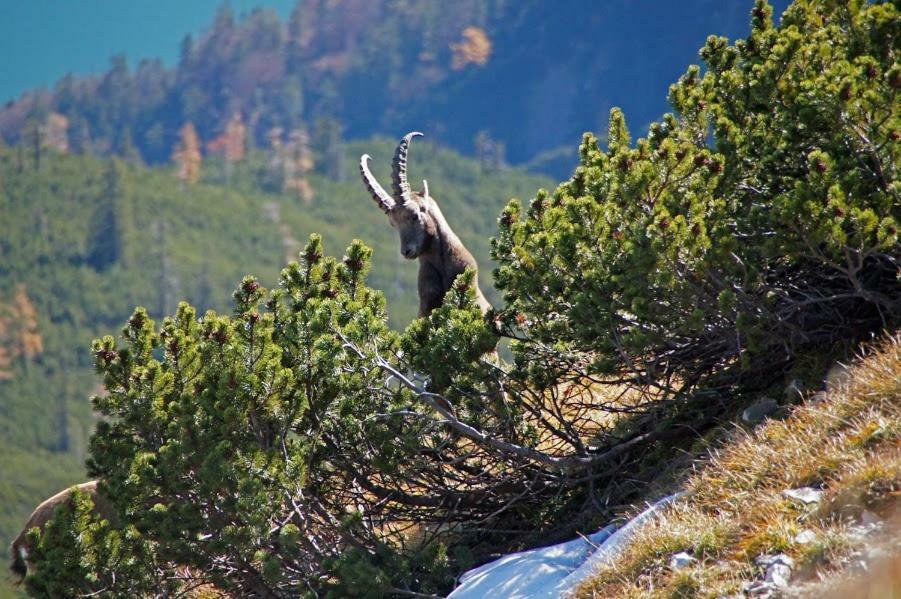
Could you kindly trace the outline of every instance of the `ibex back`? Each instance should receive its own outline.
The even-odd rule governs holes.
[[[361,157],[360,168],[364,183],[374,200],[387,215],[392,226],[397,229],[400,237],[401,253],[406,259],[419,259],[418,289],[420,303],[419,317],[426,316],[439,306],[456,278],[468,268],[477,271],[477,262],[448,224],[435,200],[430,196],[427,181],[423,180],[423,191],[417,192],[411,190],[407,177],[407,157],[411,139],[423,135],[418,132],[410,132],[402,138],[395,152],[392,165],[392,194],[388,194],[371,173],[368,164],[370,157],[367,153]],[[476,301],[484,314],[491,307],[481,292],[476,279],[475,284]]]
[[[71,501],[74,489],[89,495],[94,504],[94,511],[102,517],[109,520],[114,518],[114,510],[109,500],[98,491],[98,480],[93,480],[66,489],[45,500],[35,508],[21,532],[13,541],[10,548],[12,559],[10,567],[11,572],[20,579],[25,577],[29,569],[34,568],[28,556],[31,550],[28,538],[28,533],[33,527],[42,530],[55,514],[58,508],[71,509]]]

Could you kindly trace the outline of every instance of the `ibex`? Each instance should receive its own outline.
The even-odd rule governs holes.
[[[10,567],[11,572],[20,579],[24,579],[30,569],[34,570],[33,565],[28,556],[31,549],[29,545],[28,534],[33,527],[42,530],[53,517],[59,507],[64,506],[63,509],[72,509],[71,501],[74,488],[89,495],[94,504],[94,511],[103,518],[110,519],[114,517],[113,507],[108,498],[99,493],[97,479],[76,485],[60,492],[45,500],[35,508],[23,529],[11,544],[12,561]]]
[[[389,195],[372,174],[368,165],[370,155],[364,154],[360,160],[360,169],[364,183],[372,197],[387,215],[392,226],[397,229],[400,237],[401,253],[407,259],[419,258],[418,288],[419,298],[419,317],[427,316],[440,305],[456,277],[469,268],[477,271],[476,261],[447,223],[436,201],[430,196],[427,181],[423,180],[422,192],[412,192],[407,179],[407,158],[410,142],[414,137],[421,136],[421,132],[410,132],[402,138],[395,152],[392,165],[392,185],[393,195]],[[476,300],[483,313],[491,308],[475,281]]]

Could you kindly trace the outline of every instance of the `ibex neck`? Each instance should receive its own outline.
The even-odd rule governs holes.
[[[436,203],[432,203],[429,210],[435,222],[437,231],[436,239],[432,243],[428,250],[421,255],[422,259],[437,267],[442,266],[442,262],[446,259],[451,248],[463,248],[462,243],[458,237],[450,227]]]

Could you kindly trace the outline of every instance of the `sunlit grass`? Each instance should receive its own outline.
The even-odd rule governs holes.
[[[761,555],[784,552],[796,561],[793,584],[824,578],[822,583],[808,583],[806,592],[816,594],[831,587],[827,584],[847,555],[865,541],[848,530],[865,509],[880,516],[889,528],[899,524],[891,515],[901,512],[901,336],[895,335],[861,358],[841,381],[832,383],[820,400],[800,406],[784,421],[770,421],[750,432],[736,431],[735,440],[713,453],[687,482],[687,497],[666,509],[658,518],[640,529],[620,560],[603,568],[577,590],[578,597],[652,597],[683,598],[720,597],[741,593],[743,583],[763,576],[761,569],[753,561]],[[784,495],[782,491],[804,486],[820,487],[825,493],[820,503],[805,504]],[[675,571],[668,566],[671,555],[685,550],[699,560],[693,566]],[[897,588],[901,583],[897,575],[878,582],[879,588]],[[802,543],[796,539],[803,530],[812,540]],[[846,596],[888,597],[892,594]]]

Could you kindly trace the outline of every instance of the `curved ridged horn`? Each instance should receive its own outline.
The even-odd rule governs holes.
[[[386,213],[390,212],[395,206],[395,202],[383,187],[378,182],[372,174],[367,163],[372,158],[367,154],[363,154],[360,160],[360,171],[366,188],[382,210]]]
[[[410,186],[407,177],[407,156],[411,140],[415,137],[422,136],[421,132],[414,131],[407,134],[402,138],[395,152],[392,164],[392,182],[395,199],[404,205],[410,200],[411,194]]]

